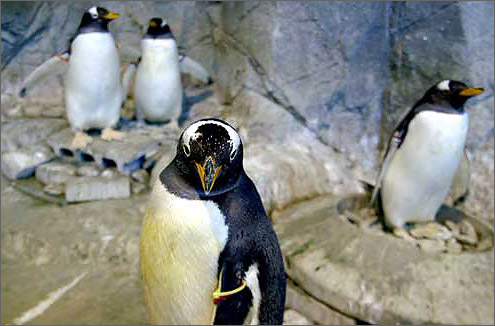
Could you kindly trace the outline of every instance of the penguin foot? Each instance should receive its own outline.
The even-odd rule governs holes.
[[[102,131],[101,135],[101,139],[109,141],[112,140],[121,140],[125,137],[125,133],[117,131],[113,129],[109,128],[104,128]]]
[[[80,131],[77,131],[75,134],[73,139],[71,143],[71,147],[78,149],[84,148],[89,144],[92,142],[93,138],[85,133]]]
[[[416,243],[416,239],[413,238],[408,232],[408,231],[402,228],[394,228],[393,233],[396,237],[403,239],[409,242]]]

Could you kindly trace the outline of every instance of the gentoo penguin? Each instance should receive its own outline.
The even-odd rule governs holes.
[[[176,155],[170,164],[162,171],[153,188],[143,222],[139,247],[140,272],[144,287],[145,302],[152,324],[240,324],[244,323],[263,324],[282,324],[286,282],[281,252],[276,235],[268,219],[255,186],[243,169],[243,147],[240,137],[234,128],[219,119],[204,119],[195,122],[185,129],[178,142]]]
[[[132,76],[137,69],[134,89],[134,93],[136,117],[139,122],[145,121],[162,123],[172,121],[176,122],[182,111],[183,87],[181,80],[181,73],[186,73],[203,82],[210,84],[212,80],[207,70],[200,64],[182,53],[170,28],[165,20],[155,17],[150,20],[147,32],[141,39],[141,55],[135,63],[129,65],[125,75]]]
[[[179,63],[179,53],[177,43],[167,22],[159,18],[151,18],[148,29],[141,41],[141,58],[137,67],[135,84],[134,97],[136,108],[136,117],[139,121],[146,120],[152,122],[163,122],[171,120],[177,120],[182,110],[183,91]]]
[[[119,54],[113,37],[108,28],[109,22],[119,17],[117,13],[110,13],[107,9],[100,7],[91,7],[84,14],[71,46],[70,58],[65,87],[65,99],[68,119],[72,128],[76,131],[76,137],[73,143],[76,147],[84,146],[88,136],[81,132],[91,128],[104,128],[101,138],[120,138],[111,128],[117,124],[123,99],[123,91],[120,79],[120,65]],[[80,143],[77,137],[82,137]]]
[[[124,91],[120,79],[120,64],[119,55],[115,41],[108,29],[109,22],[119,17],[117,13],[111,13],[105,8],[93,6],[84,13],[77,31],[71,42],[69,49],[62,54],[52,57],[35,70],[24,82],[19,96],[25,96],[29,89],[51,74],[67,70],[65,81],[65,102],[67,113],[67,117],[72,128],[76,133],[73,143],[73,147],[83,147],[92,139],[81,131],[93,128],[104,128],[102,135],[103,139],[121,138],[121,134],[111,129],[118,122],[120,110],[124,97]]]
[[[376,199],[379,191],[381,195],[381,202],[384,213],[385,223],[398,234],[407,222],[422,222],[433,221],[438,210],[447,195],[463,154],[468,128],[468,115],[464,108],[466,100],[483,92],[482,88],[468,88],[464,83],[450,80],[444,80],[429,89],[425,94],[405,115],[400,121],[389,140],[387,149],[372,197],[372,202]]]

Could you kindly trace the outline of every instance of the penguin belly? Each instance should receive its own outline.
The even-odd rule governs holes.
[[[101,128],[112,127],[118,122],[123,95],[120,80],[120,64],[118,52],[113,38],[110,33],[91,32],[78,35],[72,44],[71,55],[66,80],[66,88],[65,95],[67,114],[69,122],[73,128],[83,130],[91,128]]]
[[[214,309],[212,294],[218,285],[217,273],[218,269],[218,258],[227,241],[228,229],[222,214],[217,205],[211,201],[191,200],[183,199],[168,192],[161,182],[157,180],[144,218],[140,240],[140,271],[144,286],[144,295],[146,304],[151,322],[157,324],[212,324]]]
[[[467,135],[468,123],[468,113],[458,114],[451,114],[432,111],[424,111],[417,114],[410,123],[406,137],[402,145],[395,154],[384,177],[382,192],[382,201],[386,222],[390,227],[401,228],[407,222],[422,222],[434,220],[436,213],[443,202],[448,192],[462,155]]]
[[[183,91],[181,81],[181,76],[179,66],[178,50],[173,39],[143,39],[141,45],[143,54],[136,73],[135,92],[134,94],[138,118],[144,118],[149,121],[160,122],[179,119],[178,118],[182,110],[182,103]]]

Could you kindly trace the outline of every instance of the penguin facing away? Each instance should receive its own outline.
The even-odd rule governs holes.
[[[389,139],[388,145],[371,199],[371,204],[380,196],[386,224],[393,229],[397,235],[407,222],[424,222],[433,221],[448,192],[464,151],[468,127],[468,114],[464,109],[464,104],[469,98],[484,93],[482,88],[469,88],[463,83],[451,80],[444,80],[429,89],[425,94],[402,118]]]
[[[19,95],[24,97],[30,89],[50,75],[66,71],[65,86],[65,102],[68,120],[72,129],[77,133],[71,145],[77,148],[84,147],[92,138],[82,132],[92,128],[103,128],[102,139],[119,139],[123,135],[111,129],[117,124],[120,113],[120,108],[124,99],[124,93],[120,78],[120,60],[114,38],[108,29],[108,24],[113,20],[119,17],[119,14],[113,13],[104,8],[95,6],[88,9],[83,15],[77,31],[72,39],[68,50],[62,54],[52,57],[31,73],[24,82]]]
[[[143,222],[140,238],[140,272],[144,287],[145,302],[151,322],[158,324],[282,324],[286,283],[281,252],[276,235],[266,215],[259,195],[253,183],[243,170],[243,145],[235,129],[223,121],[215,119],[203,119],[195,122],[186,128],[180,137],[175,158],[161,173],[153,188]]]
[[[177,120],[182,110],[183,90],[181,80],[181,75],[179,65],[179,53],[177,43],[172,33],[168,24],[160,18],[154,18],[150,20],[148,29],[141,41],[141,51],[142,55],[137,68],[134,94],[136,109],[136,118],[140,121],[146,120],[152,122],[163,122],[171,120]]]

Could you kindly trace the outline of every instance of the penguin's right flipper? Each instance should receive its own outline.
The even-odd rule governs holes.
[[[231,325],[236,324],[240,325],[244,323],[248,315],[253,304],[253,295],[243,279],[244,273],[240,263],[225,262],[221,270],[219,277],[219,290],[214,294],[220,294],[214,298],[214,304],[216,304],[215,313],[213,317],[213,325]]]
[[[65,72],[67,68],[67,64],[69,60],[70,56],[69,52],[64,52],[63,54],[57,55],[52,57],[36,68],[24,81],[19,92],[19,97],[25,97],[29,91],[39,83],[44,80],[48,77],[55,74],[61,74]]]

